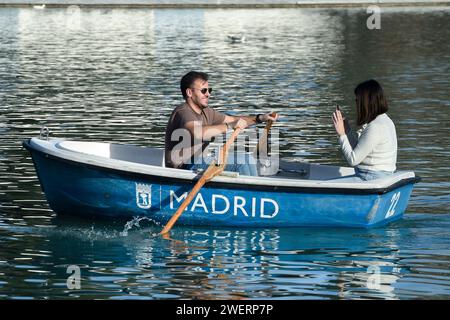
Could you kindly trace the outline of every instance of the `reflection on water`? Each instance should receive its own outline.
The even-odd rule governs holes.
[[[448,8],[396,10],[382,9],[382,30],[367,31],[365,10],[354,9],[194,10],[145,10],[101,9],[70,12],[63,9],[42,10],[1,8],[0,13],[0,205],[0,298],[103,298],[107,299],[170,298],[216,299],[281,298],[449,298],[448,268],[449,138],[447,121],[450,107],[448,74],[450,61]],[[57,217],[48,207],[39,185],[29,155],[19,145],[22,139],[37,135],[42,125],[48,126],[56,137],[161,146],[165,125],[171,110],[180,103],[179,78],[192,68],[209,72],[214,93],[212,105],[223,112],[252,114],[272,110],[280,113],[280,154],[285,158],[332,164],[343,164],[330,116],[335,104],[340,104],[350,119],[355,117],[352,93],[356,84],[369,78],[378,79],[386,90],[391,108],[389,114],[396,124],[399,141],[399,169],[412,169],[424,179],[414,191],[404,220],[385,228],[372,230],[270,229],[265,230],[182,228],[177,226],[173,236],[182,243],[151,237],[160,228],[145,220],[121,221],[88,221]],[[67,266],[73,264],[81,267],[82,289],[67,290]],[[232,43],[227,38],[234,34],[245,34],[246,43]]]
[[[335,299],[342,298],[379,298],[383,299],[448,297],[449,293],[447,268],[449,239],[442,240],[450,225],[448,220],[436,222],[424,215],[414,215],[390,227],[371,230],[345,229],[207,229],[177,227],[172,237],[178,241],[164,240],[160,237],[150,236],[161,229],[151,224],[143,224],[138,228],[131,229],[125,237],[121,231],[122,223],[117,223],[116,227],[105,221],[90,222],[71,218],[56,218],[50,228],[37,227],[9,230],[11,244],[3,254],[9,257],[10,261],[2,261],[0,267],[5,279],[0,286],[10,299],[17,291],[20,295],[38,298],[143,298],[156,299],[165,298],[214,299],[283,298]],[[68,265],[78,265],[81,269],[81,289],[69,290],[66,285]],[[12,239],[19,232],[22,238]]]

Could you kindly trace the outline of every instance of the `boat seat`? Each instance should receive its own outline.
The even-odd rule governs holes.
[[[126,145],[110,144],[110,158],[113,159],[126,161],[143,164],[150,165],[165,167],[164,154],[164,149],[139,147],[139,146]]]
[[[94,142],[83,142],[63,141],[56,144],[58,148],[70,151],[96,156],[117,160],[125,161],[142,164],[165,167],[164,154],[164,149],[139,147],[141,146],[115,144]]]
[[[321,181],[327,180],[341,178],[355,174],[355,169],[351,167],[346,167],[326,165],[316,164],[310,164],[309,169],[309,179],[312,180],[323,180]]]

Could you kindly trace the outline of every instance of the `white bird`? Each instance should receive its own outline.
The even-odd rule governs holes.
[[[247,40],[246,39],[245,35],[229,35],[227,36],[229,40],[233,43],[243,43]]]
[[[44,4],[40,5],[34,5],[33,8],[38,10],[42,10],[45,9],[46,5]]]

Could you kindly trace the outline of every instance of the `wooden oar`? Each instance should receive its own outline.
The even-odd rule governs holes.
[[[256,147],[256,153],[257,157],[258,157],[261,150],[265,150],[267,154],[266,155],[268,154],[267,145],[268,138],[268,134],[272,125],[273,125],[273,121],[272,120],[268,120],[262,135],[258,141],[258,143]],[[277,114],[274,112],[270,114],[272,115],[271,116],[275,118]]]
[[[231,146],[239,133],[241,129],[240,128],[236,128],[229,139],[225,143],[222,148],[220,158],[221,162],[218,166],[215,160],[213,160],[207,169],[202,173],[200,178],[195,185],[186,198],[175,213],[168,222],[160,233],[161,236],[169,232],[179,217],[197,194],[203,186],[204,184],[223,172],[226,165],[226,163],[230,146]]]

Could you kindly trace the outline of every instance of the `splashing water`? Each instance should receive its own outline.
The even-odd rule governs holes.
[[[128,236],[128,231],[132,229],[134,227],[141,228],[140,223],[142,220],[146,220],[154,224],[160,225],[158,222],[150,218],[146,217],[135,217],[130,221],[128,221],[125,225],[123,231],[119,234],[124,237]]]
[[[94,224],[89,227],[77,225],[61,225],[56,228],[42,228],[34,229],[34,232],[48,236],[65,237],[73,237],[78,239],[94,241],[119,238],[117,237],[121,234],[118,231],[112,230],[109,228],[96,228]]]

